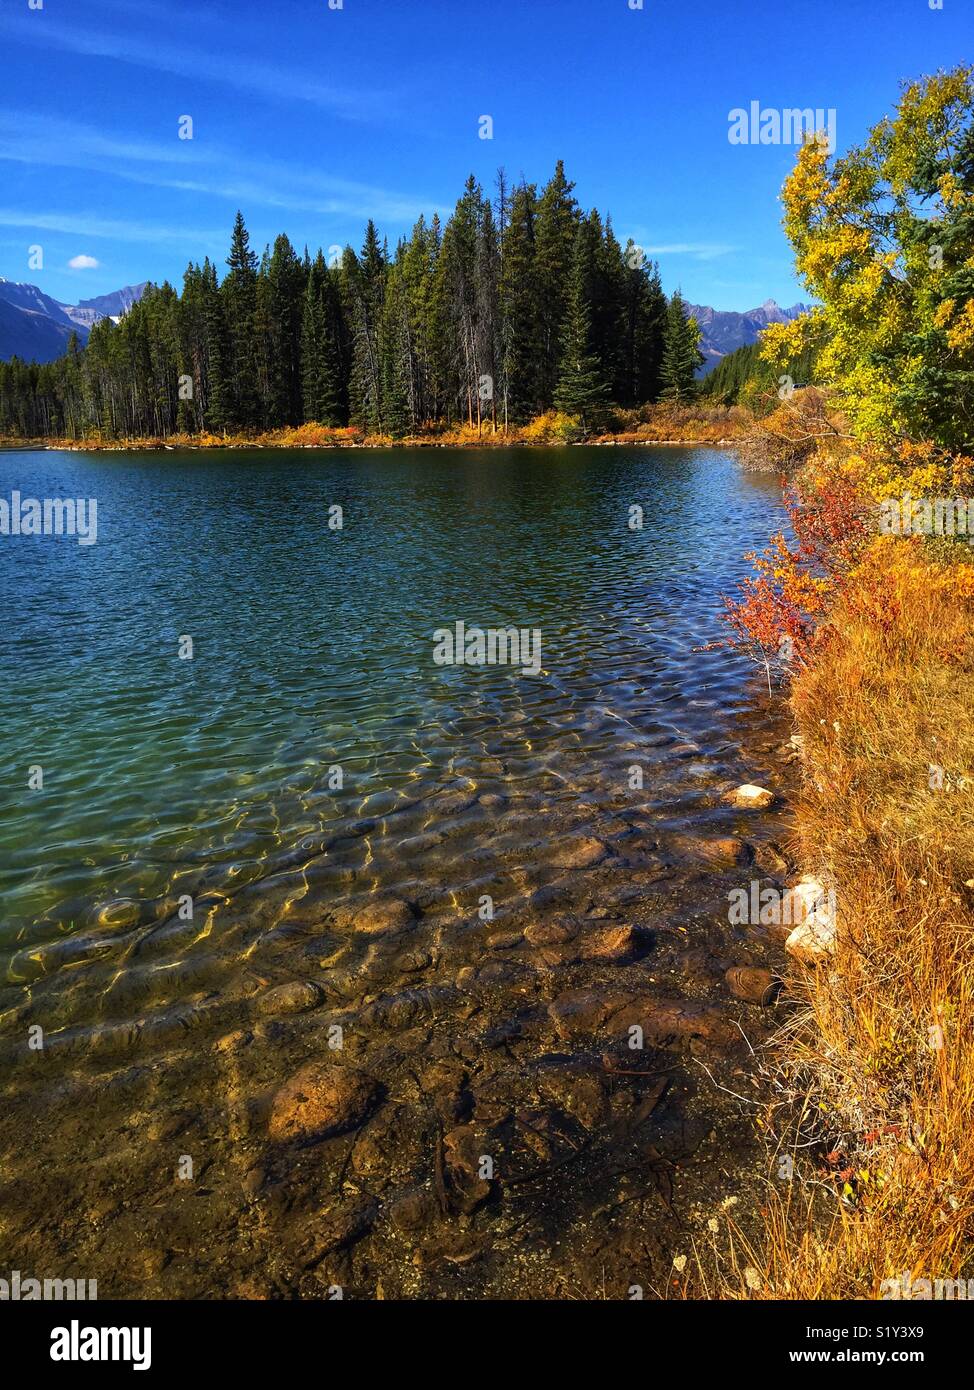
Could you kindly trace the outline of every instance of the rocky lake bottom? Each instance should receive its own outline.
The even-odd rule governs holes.
[[[264,683],[256,647],[216,691],[198,660],[191,687],[143,670],[131,702],[116,703],[118,666],[77,656],[78,711],[50,710],[48,728],[75,734],[97,717],[114,777],[83,776],[97,761],[85,742],[57,815],[8,796],[8,922],[0,942],[0,1263],[34,1276],[96,1279],[99,1298],[572,1298],[683,1297],[720,1221],[754,1219],[768,1163],[755,1120],[760,1053],[789,1007],[734,997],[729,968],[782,968],[781,942],[764,927],[731,923],[727,894],[754,881],[782,888],[791,879],[787,804],[795,773],[783,703],[734,655],[717,648],[719,594],[776,520],[769,491],[741,480],[732,457],[690,450],[659,459],[617,450],[584,526],[576,521],[578,477],[554,477],[549,458],[515,499],[544,538],[546,564],[523,609],[549,643],[539,676],[454,670],[416,712],[415,672],[376,664],[367,651],[397,649],[382,629],[382,613],[468,613],[502,608],[504,557],[474,578],[488,597],[479,611],[465,594],[411,597],[403,574],[436,572],[439,556],[399,535],[390,582],[355,631],[355,575],[310,576],[300,534],[292,579],[343,610],[355,671],[293,658],[275,687]],[[600,538],[629,498],[663,484],[688,513],[737,518],[716,549],[674,533],[637,553]],[[240,634],[277,630],[252,589],[196,596]],[[121,594],[112,561],[75,585],[67,630],[77,645],[77,613]],[[233,798],[211,771],[205,798],[186,779],[204,729],[209,765],[241,768]],[[539,543],[522,525],[506,558],[522,591]],[[168,560],[161,581],[166,631],[195,631],[191,615],[170,619],[179,580]],[[774,790],[773,807],[743,811],[725,798],[745,781]],[[468,496],[472,481],[422,461],[424,483]],[[50,649],[15,675],[42,702]],[[356,770],[339,797],[322,780],[332,762]],[[164,751],[135,777],[123,757],[143,748]],[[494,474],[490,535],[511,489]],[[255,478],[262,488],[281,479],[277,460]],[[342,461],[323,497],[340,493]],[[206,804],[193,827],[183,808]]]
[[[671,803],[571,789],[574,805],[553,807],[542,793],[506,791],[502,737],[490,769],[302,847],[254,885],[198,895],[192,922],[156,903],[157,920],[97,924],[16,956],[9,968],[32,982],[1,990],[0,1064],[5,1072],[2,1241],[10,1268],[97,1279],[100,1297],[323,1297],[558,1298],[673,1294],[672,1259],[708,1242],[708,1222],[732,1206],[746,1223],[766,1167],[747,1106],[756,1053],[782,1019],[782,1008],[734,999],[724,977],[732,965],[781,966],[781,944],[762,927],[729,925],[726,895],[743,881],[783,885],[788,869],[782,807],[742,812],[720,799],[740,778],[737,748],[729,749],[724,776]],[[767,711],[746,731],[750,775],[784,796],[791,772],[780,716]],[[658,746],[677,764],[692,765],[696,750],[673,739]],[[23,1040],[37,1023],[49,1034],[44,1049],[30,1053]],[[69,974],[50,971],[50,956],[69,948]],[[499,908],[483,921],[476,906],[486,893]],[[444,894],[440,884],[463,873],[464,889]]]

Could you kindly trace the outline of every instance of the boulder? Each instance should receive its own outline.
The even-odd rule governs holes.
[[[327,1060],[309,1062],[280,1087],[273,1099],[269,1124],[269,1135],[272,1140],[312,1143],[359,1127],[369,1115],[378,1098],[379,1087],[375,1080],[364,1072]]]

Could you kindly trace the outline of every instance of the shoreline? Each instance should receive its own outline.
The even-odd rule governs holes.
[[[275,441],[230,441],[215,443],[186,443],[172,444],[149,440],[107,443],[103,442],[53,441],[0,442],[0,452],[172,452],[264,450],[306,450],[319,451],[395,449],[542,449],[576,447],[707,447],[728,448],[741,447],[742,439],[726,438],[714,439],[695,438],[633,439],[554,440],[538,441],[489,439],[445,442],[413,439],[350,442],[302,443]]]

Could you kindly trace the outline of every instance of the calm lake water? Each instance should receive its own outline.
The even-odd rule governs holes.
[[[472,785],[489,792],[503,779],[572,796],[624,775],[624,758],[660,762],[660,737],[701,738],[742,702],[744,666],[726,653],[698,649],[724,636],[718,602],[744,572],[743,552],[764,542],[778,517],[776,486],[741,473],[731,452],[697,448],[570,448],[565,450],[91,454],[39,452],[0,454],[4,496],[97,498],[98,542],[86,547],[67,537],[5,537],[0,544],[0,602],[3,614],[0,840],[6,945],[37,916],[77,926],[106,904],[252,881],[280,852],[348,817],[381,816],[438,788]],[[456,622],[541,629],[542,673],[530,677],[508,667],[441,667],[433,663],[433,630]],[[43,790],[28,791],[28,768],[43,768]],[[329,507],[343,508],[343,529],[329,529]],[[628,528],[632,506],[644,508],[642,531]],[[342,768],[342,792],[327,784],[334,766]],[[183,636],[193,639],[193,659],[179,658]]]
[[[580,1297],[637,1283],[664,1288],[684,1234],[753,1170],[752,1137],[732,1099],[766,1024],[759,1007],[731,998],[723,977],[730,964],[776,964],[761,934],[728,924],[727,889],[784,870],[774,813],[737,812],[722,794],[743,780],[782,785],[780,721],[762,679],[725,646],[721,604],[782,518],[777,484],[742,472],[732,452],[705,448],[0,454],[0,496],[97,499],[97,543],[65,537],[0,537],[0,607],[3,613],[0,743],[0,1267],[64,1274],[65,1251],[105,1297],[318,1296],[336,1284],[357,1297]],[[434,631],[456,624],[539,630],[541,669],[436,665]],[[292,1110],[310,1064],[333,1117],[325,1131],[291,1140]],[[637,1019],[647,1051],[631,1052],[627,1027]]]

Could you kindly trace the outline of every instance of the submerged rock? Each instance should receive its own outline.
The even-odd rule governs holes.
[[[549,861],[554,867],[574,869],[582,869],[591,867],[602,861],[608,855],[608,848],[603,842],[592,837],[587,837],[567,841],[557,848]]]
[[[391,897],[369,903],[356,910],[353,915],[353,925],[355,930],[372,935],[405,930],[412,927],[416,919],[416,913],[410,905],[402,899]]]
[[[735,837],[708,839],[685,834],[670,836],[669,847],[678,857],[701,861],[717,869],[727,869],[750,866],[754,859],[754,847],[747,842]]]
[[[309,981],[291,981],[272,988],[260,995],[256,1001],[257,1014],[268,1015],[297,1013],[316,1008],[321,1002],[323,995],[321,989],[315,984]]]
[[[307,1064],[279,1088],[273,1099],[268,1133],[272,1140],[311,1143],[360,1127],[377,1103],[379,1088],[377,1082],[366,1073],[329,1061],[314,1061]]]
[[[578,958],[583,961],[619,963],[634,959],[639,953],[642,943],[641,934],[631,924],[599,929],[585,933],[579,943]]]
[[[569,923],[553,920],[552,921],[531,923],[525,929],[524,936],[527,941],[536,946],[550,946],[564,943],[573,939],[577,934],[577,927]]]
[[[779,992],[780,984],[769,970],[761,967],[735,966],[726,971],[725,978],[731,993],[737,998],[766,1006],[773,1004]]]
[[[424,1190],[414,1190],[407,1193],[394,1202],[389,1211],[391,1222],[400,1233],[409,1234],[421,1231],[434,1222],[439,1214],[439,1207],[433,1194]]]
[[[118,898],[99,907],[94,915],[94,926],[115,930],[125,930],[138,925],[142,917],[142,906],[137,900]]]
[[[455,1128],[443,1136],[443,1151],[447,1184],[451,1205],[466,1215],[470,1215],[491,1196],[493,1182],[484,1174],[493,1171],[493,1160],[488,1132],[483,1125],[467,1124]]]
[[[332,1252],[345,1247],[360,1239],[370,1231],[378,1212],[378,1203],[373,1199],[366,1197],[336,1206],[326,1213],[312,1232],[301,1253],[306,1268],[311,1268]]]
[[[718,1009],[708,1005],[646,993],[634,995],[581,988],[562,993],[549,1005],[549,1013],[560,1039],[574,1041],[594,1034],[621,1039],[631,1027],[638,1026],[642,1031],[645,1041],[663,1045],[672,1040],[682,1044],[698,1038],[722,1046],[728,1046],[739,1040],[740,1034],[733,1022]]]

